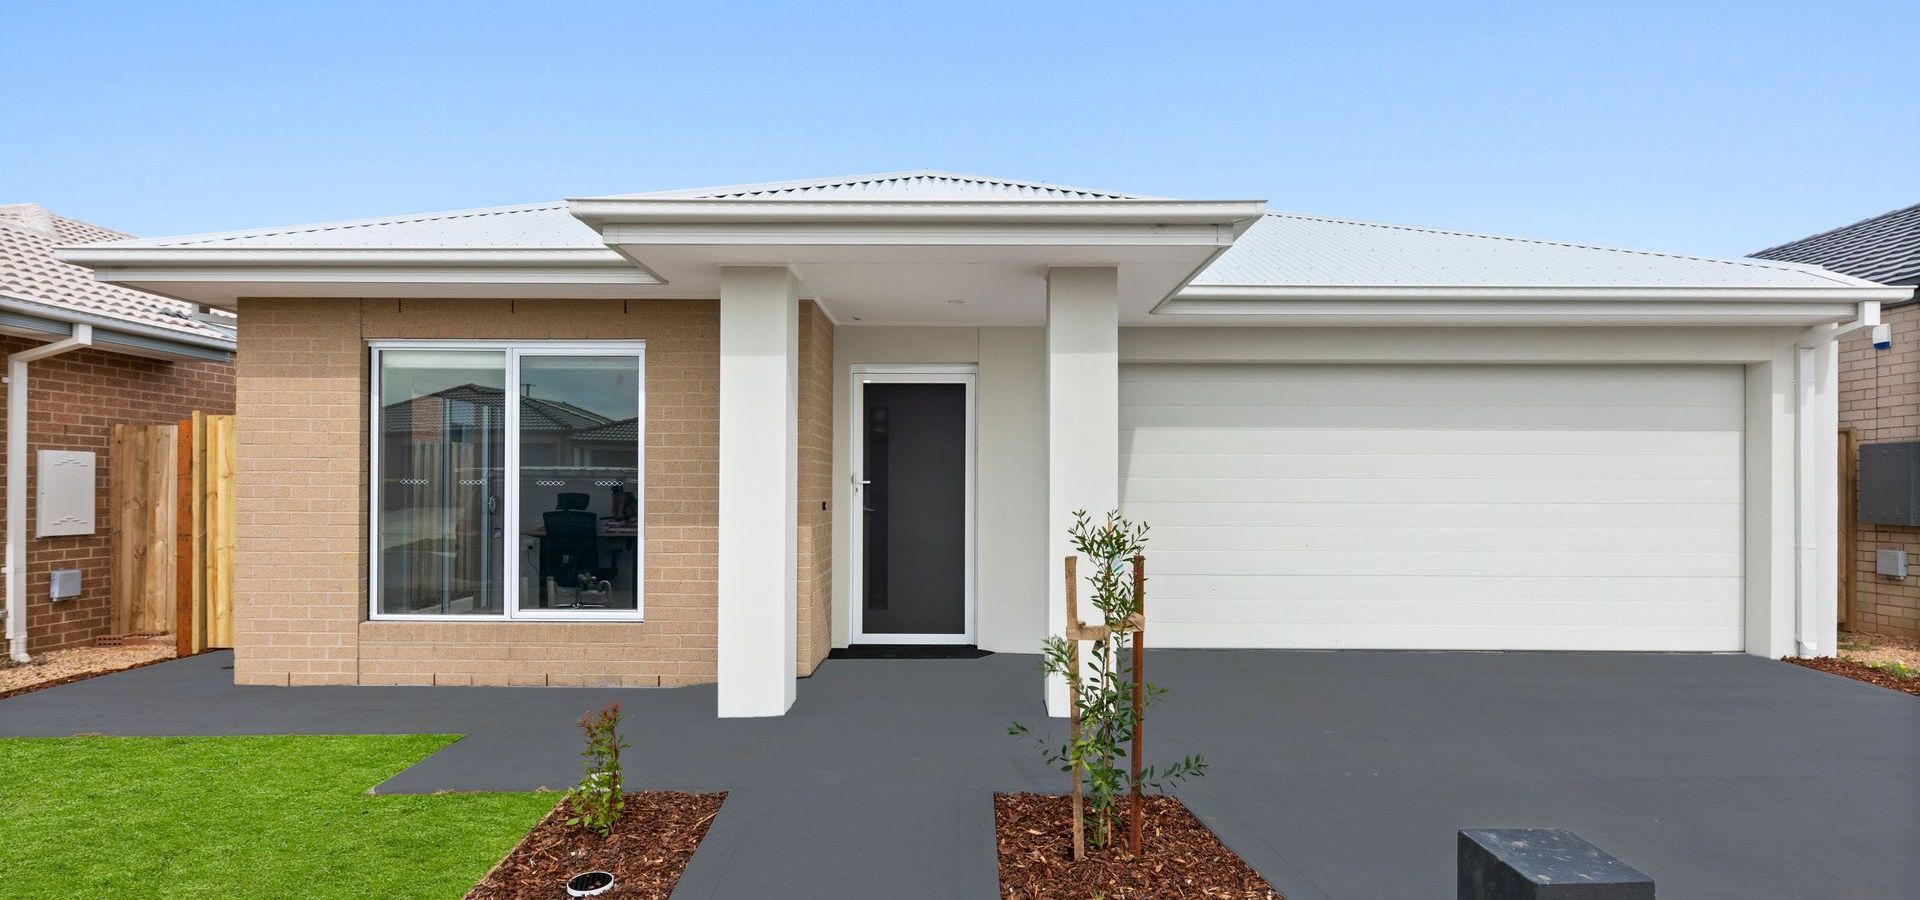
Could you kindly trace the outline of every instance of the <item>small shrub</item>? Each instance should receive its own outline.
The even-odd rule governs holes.
[[[1078,771],[1088,801],[1084,821],[1091,846],[1107,846],[1114,837],[1118,800],[1138,788],[1159,791],[1185,779],[1203,776],[1208,764],[1198,755],[1186,757],[1164,768],[1142,766],[1137,784],[1125,762],[1135,730],[1141,727],[1144,711],[1166,694],[1164,689],[1151,683],[1143,684],[1139,719],[1135,715],[1131,649],[1134,636],[1127,628],[1132,617],[1142,611],[1143,598],[1135,595],[1131,575],[1133,559],[1144,551],[1148,529],[1146,523],[1134,523],[1111,511],[1097,524],[1083,511],[1077,512],[1069,534],[1076,552],[1090,562],[1088,601],[1109,630],[1107,638],[1093,641],[1086,676],[1073,663],[1073,645],[1063,637],[1050,635],[1043,646],[1042,671],[1065,678],[1079,713],[1079,740],[1056,744],[1034,735],[1026,726],[1015,722],[1008,730],[1010,735],[1034,737],[1044,760],[1072,776]]]
[[[609,703],[597,712],[583,715],[578,723],[585,733],[586,746],[582,754],[585,764],[585,776],[579,785],[569,790],[564,798],[571,813],[566,824],[583,827],[604,836],[608,835],[623,809],[625,796],[620,753],[630,745],[617,733],[622,714],[619,703]]]
[[[1868,663],[1868,667],[1902,680],[1920,677],[1920,670],[1909,666],[1898,660],[1888,660]]]

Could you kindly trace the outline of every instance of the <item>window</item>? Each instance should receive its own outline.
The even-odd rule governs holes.
[[[644,422],[644,349],[639,343],[502,344],[409,342],[376,344],[373,349],[371,600],[373,618],[494,619],[638,619],[643,612],[642,473]]]

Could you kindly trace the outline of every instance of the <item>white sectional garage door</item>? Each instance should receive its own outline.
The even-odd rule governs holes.
[[[1736,367],[1142,365],[1123,367],[1121,378],[1122,509],[1149,524],[1149,639],[1153,646],[1737,651],[1742,648],[1742,372]]]

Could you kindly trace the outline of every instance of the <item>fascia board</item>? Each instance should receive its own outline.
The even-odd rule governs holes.
[[[367,266],[352,268],[325,266],[173,267],[96,267],[95,278],[108,283],[159,283],[168,282],[245,283],[278,282],[310,284],[336,283],[341,284],[397,283],[418,284],[605,284],[660,285],[665,281],[622,260],[618,266],[595,267],[505,266]]]
[[[880,246],[1229,246],[1234,236],[1229,224],[1157,224],[1067,223],[1049,227],[1035,223],[980,222],[959,224],[846,222],[842,223],[797,222],[783,225],[768,223],[651,223],[609,224],[602,228],[603,239],[611,246],[815,245]]]
[[[58,260],[91,268],[141,266],[155,267],[198,266],[266,267],[293,264],[336,267],[402,266],[499,267],[527,266],[576,267],[625,265],[617,253],[603,248],[555,249],[332,248],[248,248],[244,249],[71,247],[54,251]]]
[[[1255,286],[1192,284],[1182,289],[1169,302],[1197,302],[1254,304],[1260,301],[1344,300],[1472,300],[1504,303],[1639,300],[1697,300],[1718,302],[1789,303],[1811,301],[1853,304],[1864,301],[1897,299],[1911,295],[1911,290],[1874,285],[1817,287],[1693,286],[1656,287],[1446,286],[1395,286],[1309,285]]]
[[[1547,306],[1485,301],[1449,300],[1279,300],[1218,302],[1178,300],[1162,304],[1149,317],[1167,324],[1204,324],[1213,319],[1241,324],[1256,320],[1277,324],[1305,321],[1321,324],[1387,325],[1480,324],[1739,325],[1770,324],[1812,325],[1851,319],[1859,308],[1856,302],[1836,297],[1827,302],[1765,303],[1740,302],[1660,301],[1560,301]]]

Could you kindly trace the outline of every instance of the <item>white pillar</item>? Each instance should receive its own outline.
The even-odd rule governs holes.
[[[1048,414],[1048,583],[1047,620],[1050,635],[1064,635],[1066,622],[1062,560],[1073,551],[1066,532],[1077,509],[1097,518],[1118,507],[1119,454],[1117,269],[1112,267],[1054,268],[1048,273],[1046,346]],[[1045,689],[1049,715],[1067,715],[1065,679],[1049,678]],[[1088,617],[1083,599],[1081,619]]]
[[[796,548],[798,283],[785,267],[728,267],[721,270],[720,307],[718,594],[718,714],[722,717],[783,716],[796,698]]]

